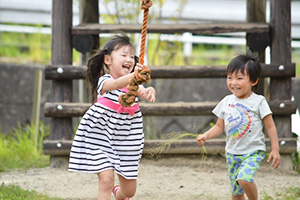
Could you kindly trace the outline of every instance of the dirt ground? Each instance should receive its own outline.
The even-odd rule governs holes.
[[[224,200],[231,199],[226,164],[223,156],[209,156],[202,163],[200,156],[180,156],[151,158],[143,157],[140,164],[137,193],[133,199],[138,200],[152,200],[156,199],[163,200],[171,199],[178,200],[197,200],[201,199],[208,200]],[[51,197],[58,197],[66,199],[79,200],[95,200],[97,195],[98,180],[96,174],[90,174],[69,172],[65,169],[55,169],[50,167],[41,169],[32,169],[24,171],[13,171],[0,173],[0,183],[11,184],[15,184],[25,189],[32,189],[42,193],[45,193]],[[275,170],[271,169],[268,162],[264,161],[261,167],[255,176],[255,181],[258,187],[260,198],[261,200],[266,192],[271,197],[275,197],[276,193],[282,193],[282,189],[292,186],[300,187],[300,175],[293,171]]]

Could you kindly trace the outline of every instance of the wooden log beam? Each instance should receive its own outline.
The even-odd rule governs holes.
[[[160,154],[198,154],[203,152],[203,148],[197,144],[196,140],[190,139],[184,140],[179,140],[171,144],[169,148],[163,150]],[[45,140],[43,143],[43,152],[45,155],[60,156],[67,156],[70,154],[70,150],[72,145],[72,140]],[[216,154],[225,152],[225,139],[211,139],[204,144],[208,154]],[[280,153],[283,154],[289,153],[293,153],[297,152],[297,143],[296,138],[279,138],[280,149]],[[156,153],[156,148],[161,147],[169,141],[167,140],[145,140],[145,143],[143,153],[145,155],[151,155]],[[267,152],[271,152],[271,144],[269,139],[266,139]]]
[[[140,108],[144,116],[185,116],[208,115],[212,115],[212,110],[217,104],[217,102],[178,102],[172,103],[169,102],[165,103],[140,103]],[[50,102],[44,104],[44,113],[46,117],[82,117],[92,104],[87,103],[48,103]],[[269,101],[270,107],[274,114],[275,115],[290,115],[296,112],[296,103],[288,100],[282,101]]]
[[[87,70],[87,66],[81,66],[63,65],[52,66],[50,65],[46,65],[45,70],[45,79],[55,79],[60,80],[85,79]]]
[[[242,32],[252,33],[257,32],[269,32],[269,25],[265,23],[219,23],[213,24],[208,24],[148,24],[147,33],[161,33],[168,34],[181,33],[188,32],[196,34],[209,34],[219,33]],[[72,35],[81,34],[88,34],[93,35],[103,33],[115,33],[119,32],[132,33],[141,33],[141,24],[107,24],[89,23],[85,23],[77,26],[72,27]]]
[[[151,67],[151,76],[153,79],[164,78],[221,78],[226,77],[227,73],[226,72],[226,66],[161,66],[157,67]],[[87,66],[79,66],[61,65],[55,66],[47,65],[45,69],[45,75],[46,79],[68,80],[71,79],[84,79],[86,74]],[[285,65],[277,64],[265,64],[261,63],[262,67],[262,77],[295,77],[295,64],[293,63]]]

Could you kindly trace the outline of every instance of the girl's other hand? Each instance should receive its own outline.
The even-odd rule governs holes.
[[[149,88],[145,88],[144,91],[139,95],[146,100],[147,100],[152,103],[156,102],[155,101],[155,98],[156,94],[155,89],[152,87],[147,87]]]
[[[204,144],[207,140],[207,136],[204,134],[199,134],[197,137],[197,141],[200,146],[204,145]]]

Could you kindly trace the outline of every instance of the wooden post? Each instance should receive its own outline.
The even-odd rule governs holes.
[[[98,0],[80,0],[80,22],[83,23],[99,23],[99,5]],[[93,35],[94,45],[92,49],[96,51],[99,47],[99,35]]]
[[[270,9],[271,7],[271,16],[270,20],[271,32],[271,62],[274,63],[282,64],[282,65],[291,63],[291,0],[271,0]],[[271,78],[270,87],[270,100],[291,100],[291,78]],[[274,120],[277,128],[279,138],[292,138],[291,127],[291,116],[274,116]],[[283,155],[282,158],[282,163],[284,168],[288,169],[292,169],[292,164],[291,155]]]
[[[39,69],[35,71],[34,90],[33,106],[32,113],[31,123],[34,125],[35,129],[35,149],[39,148],[38,147],[39,126],[40,116],[41,97],[42,85],[42,79],[43,71]]]
[[[72,38],[71,34],[72,20],[72,0],[52,0],[52,48],[51,50],[52,54],[51,63],[54,65],[72,64]],[[50,140],[71,140],[73,135],[72,118],[68,117],[69,118],[52,118],[50,126]],[[72,80],[53,80],[51,88],[52,93],[51,102],[72,102]],[[68,161],[68,157],[51,156],[50,161],[50,167],[62,167],[67,165]]]
[[[266,23],[266,0],[247,0],[247,22],[253,22]],[[257,35],[253,35],[253,33],[249,33],[248,32],[246,36],[247,42],[247,47],[252,46],[257,46],[260,44],[249,44],[252,42],[260,43],[260,42],[255,40],[253,41],[249,41],[249,39],[251,36],[251,34],[255,37],[258,38],[264,39],[263,34],[260,35],[262,35],[261,37],[257,37]],[[265,63],[265,54],[264,47],[259,48],[262,49],[259,53],[258,50],[259,49],[251,49],[254,51],[258,53],[258,61],[262,63]],[[265,87],[264,81],[265,79],[260,80],[260,81],[256,92],[264,95],[264,85]]]
[[[98,0],[80,0],[80,23],[99,23],[99,4]],[[79,102],[92,102],[90,87],[86,87],[88,86],[86,85],[88,80],[79,80]],[[96,35],[92,35],[93,43],[92,51],[91,52],[83,53],[81,55],[81,64],[86,66],[88,58],[99,48],[99,36],[97,33]]]

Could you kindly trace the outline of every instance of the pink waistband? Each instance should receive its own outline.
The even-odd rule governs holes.
[[[135,112],[139,110],[139,105],[138,103],[133,105],[134,106],[128,107],[124,107],[119,104],[117,104],[108,99],[104,97],[99,97],[98,99],[97,97],[97,102],[100,103],[105,106],[113,110],[117,111],[118,114],[123,113],[127,113],[131,115],[132,117],[135,113]]]

